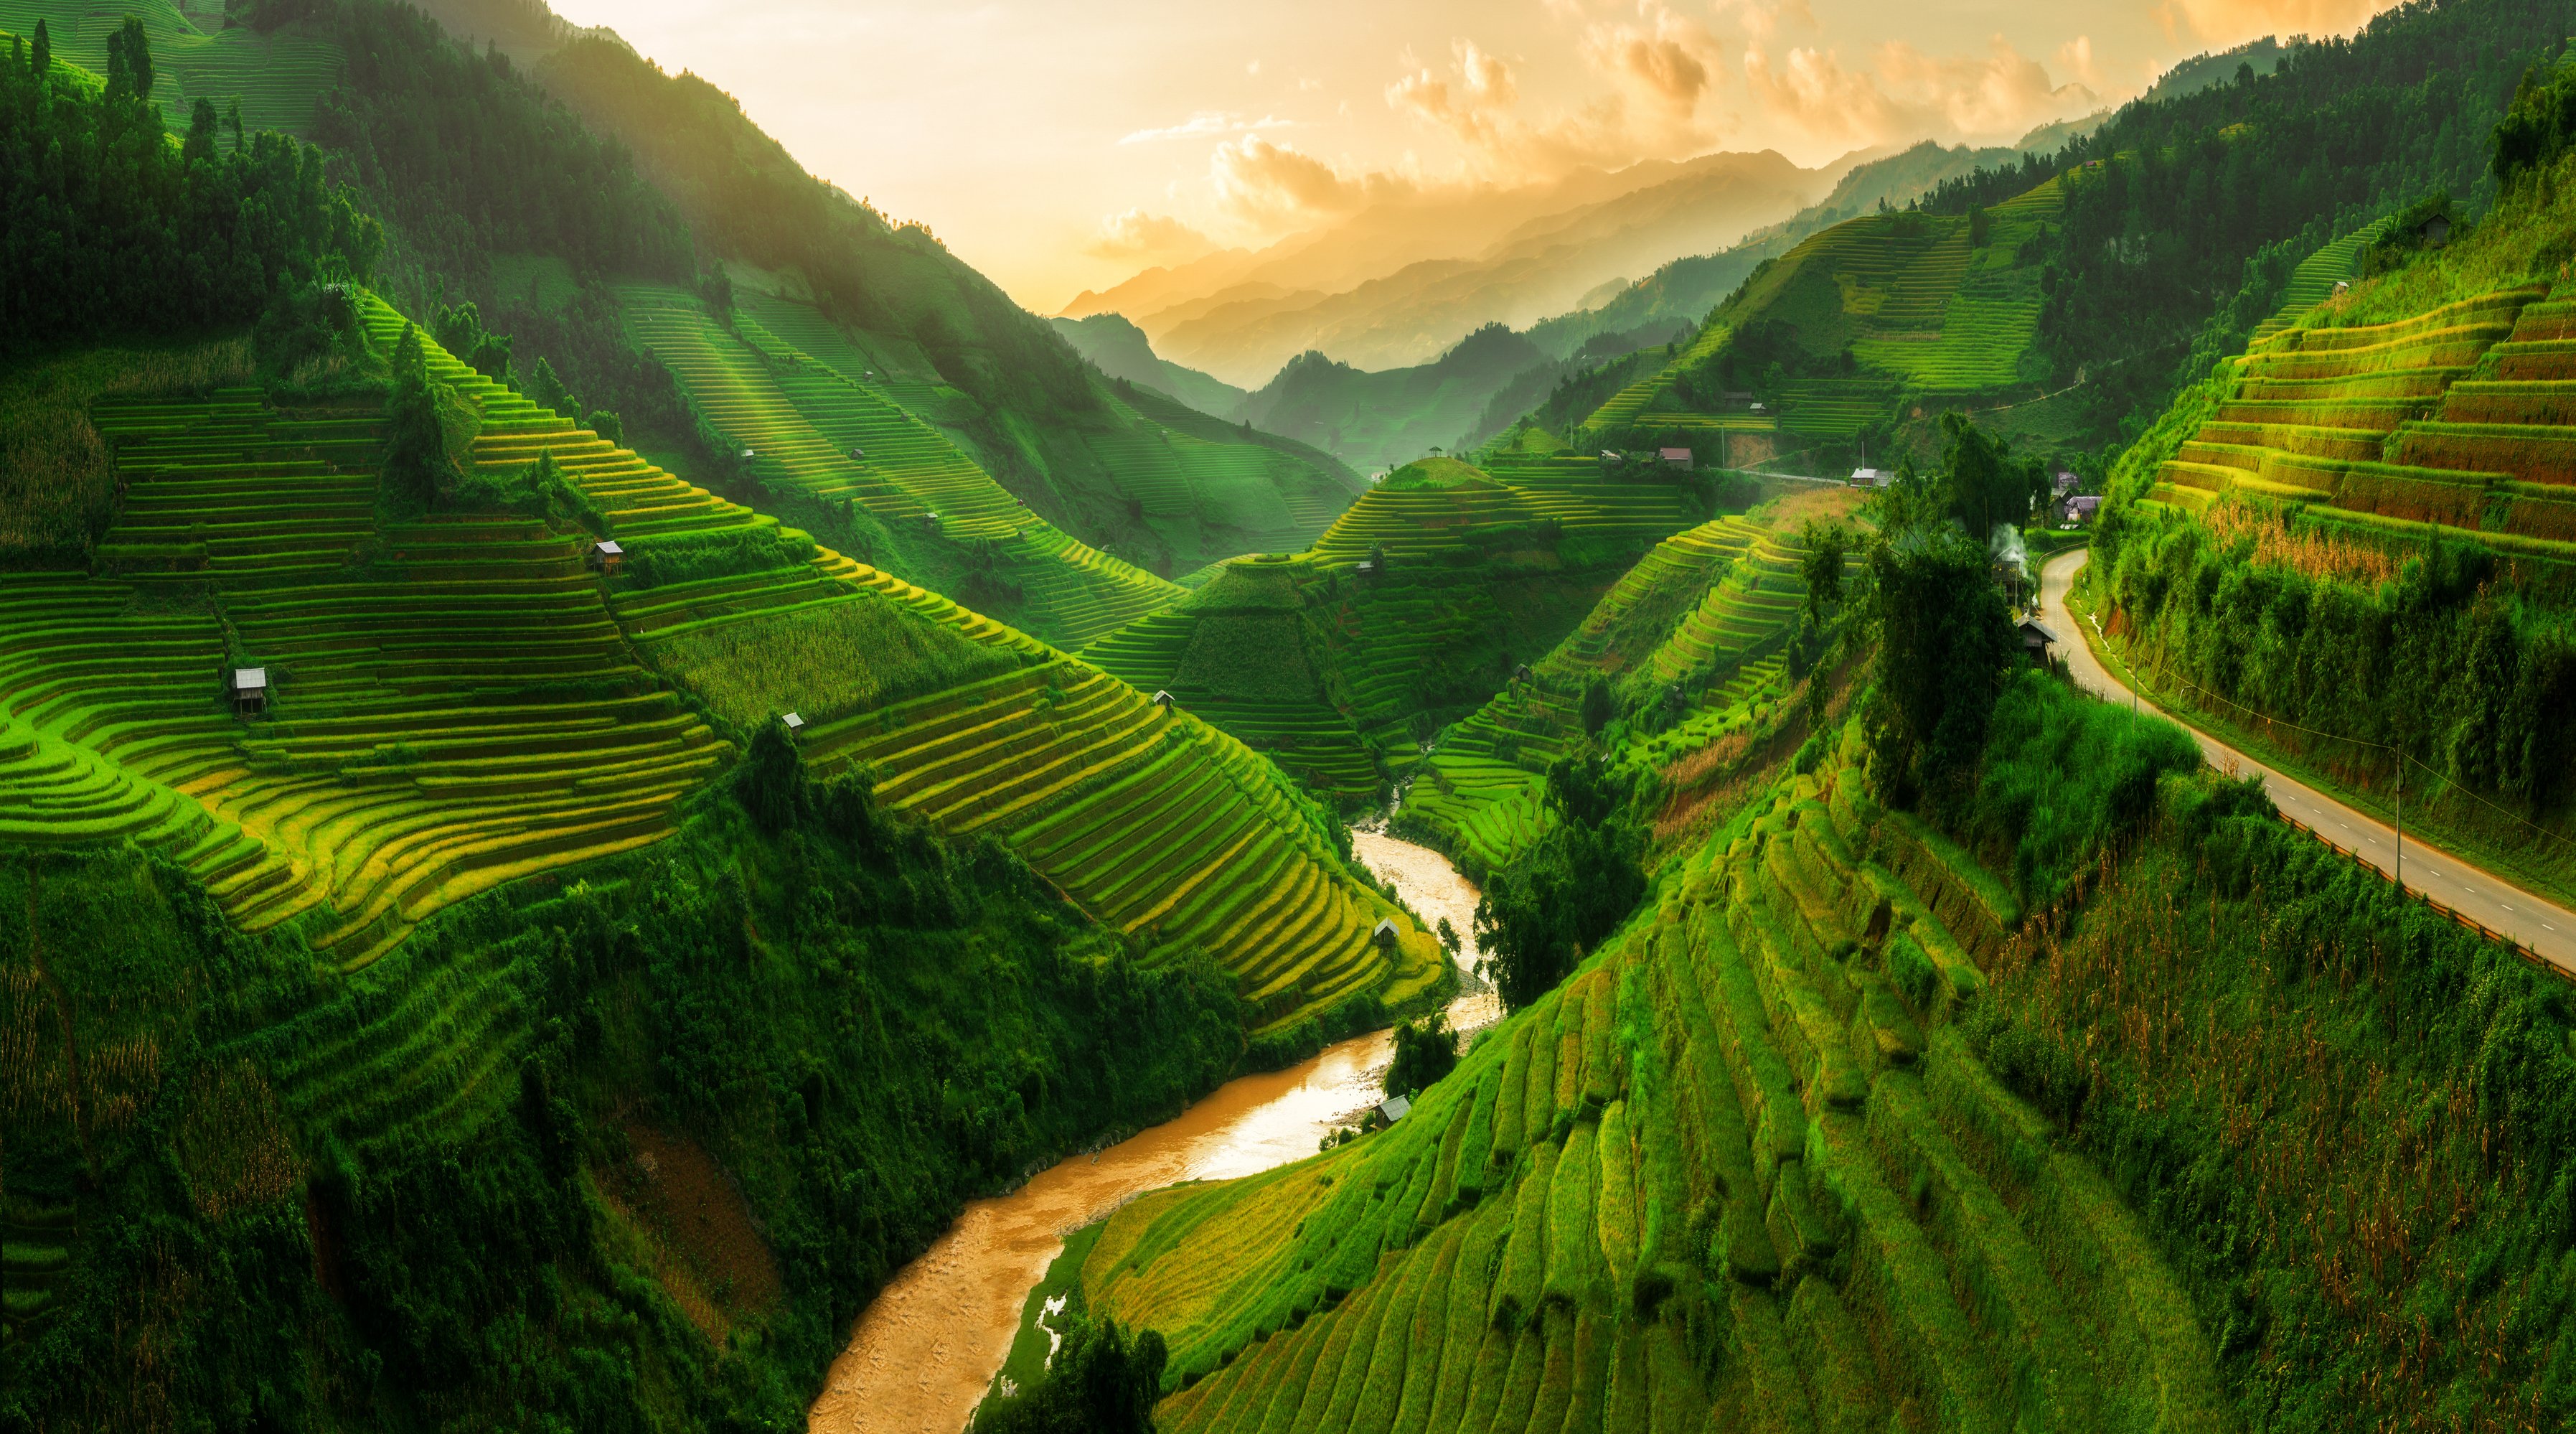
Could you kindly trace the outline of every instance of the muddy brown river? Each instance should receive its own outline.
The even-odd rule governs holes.
[[[1174,1119],[1097,1153],[1068,1158],[1008,1195],[974,1201],[931,1249],[899,1273],[862,1314],[808,1416],[810,1434],[958,1434],[1008,1354],[1026,1298],[1073,1231],[1102,1219],[1139,1194],[1184,1180],[1241,1177],[1312,1155],[1322,1136],[1376,1102],[1392,1047],[1387,1031],[1338,1043],[1292,1069],[1230,1081]],[[1437,852],[1366,831],[1354,833],[1354,855],[1394,885],[1426,923],[1447,918],[1463,940],[1460,962],[1473,968],[1471,920],[1477,894]],[[1499,1004],[1489,992],[1462,995],[1449,1009],[1452,1025],[1469,1032],[1499,1019]]]

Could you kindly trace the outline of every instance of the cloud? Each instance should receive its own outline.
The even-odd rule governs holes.
[[[2186,31],[2195,39],[2223,46],[2268,35],[2304,34],[2318,36],[2349,32],[2390,6],[2394,0],[2160,0],[2153,11],[2168,36],[2180,40]]]
[[[1211,252],[1217,247],[1206,235],[1173,217],[1133,209],[1103,219],[1098,236],[1082,250],[1091,257],[1113,261],[1141,261],[1150,260],[1184,262]]]
[[[2078,35],[2075,39],[2060,46],[2055,57],[2060,68],[2073,76],[2076,81],[2098,92],[2103,83],[2095,58],[2089,36]]]
[[[1260,228],[1279,228],[1352,213],[1370,201],[1410,187],[1406,182],[1381,173],[1346,178],[1326,162],[1288,145],[1274,143],[1255,133],[1218,145],[1211,159],[1210,179],[1219,207],[1237,219]]]
[[[1466,146],[1488,178],[1516,182],[1549,177],[1581,165],[1617,166],[1647,157],[1680,157],[1705,151],[1719,136],[1700,115],[1724,65],[1724,48],[1706,28],[1654,0],[1644,0],[1634,22],[1585,21],[1574,50],[1606,88],[1580,104],[1539,119],[1521,115],[1519,82],[1511,63],[1466,38],[1453,41],[1450,65],[1444,71],[1416,63],[1384,90],[1389,107],[1450,134]]]
[[[1198,111],[1180,124],[1134,131],[1117,141],[1122,145],[1177,139],[1189,139],[1290,127],[1295,122],[1272,115],[1251,120],[1234,113],[1217,111]]]
[[[1877,46],[1866,68],[1846,67],[1836,50],[1791,46],[1775,61],[1761,43],[1748,42],[1742,68],[1755,99],[1772,115],[1822,142],[1868,144],[1928,137],[1956,139],[2009,135],[2095,107],[2099,95],[2083,82],[2053,83],[2041,63],[2021,55],[2000,34],[1991,39],[1987,55],[1932,56],[1909,44],[1894,41]]]

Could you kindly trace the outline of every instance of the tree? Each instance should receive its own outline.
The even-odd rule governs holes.
[[[1450,1028],[1445,1011],[1415,1021],[1399,1022],[1393,1030],[1393,1059],[1385,1079],[1384,1091],[1391,1096],[1413,1097],[1448,1074],[1458,1064],[1456,1033]]]
[[[977,1434],[1148,1434],[1153,1428],[1152,1407],[1161,1394],[1162,1372],[1169,1356],[1160,1333],[1148,1329],[1128,1338],[1112,1318],[1092,1319],[1087,1314],[1075,1316],[1043,1379],[1011,1398],[990,1402],[976,1420]]]
[[[1597,736],[1615,715],[1615,700],[1610,684],[1605,677],[1595,675],[1587,681],[1581,700],[1580,715],[1586,735]]]
[[[1807,588],[1806,602],[1809,619],[1821,626],[1824,607],[1841,599],[1847,553],[1853,547],[1853,533],[1842,524],[1809,520],[1802,528],[1801,543],[1805,550],[1801,563],[1802,577]]]
[[[30,55],[33,77],[41,83],[49,77],[52,61],[52,44],[48,25],[45,19],[39,18],[34,31]]]
[[[2002,596],[1991,577],[1985,546],[1945,523],[1896,529],[1871,552],[1872,621],[1878,640],[1873,693],[1864,719],[1873,755],[1872,782],[1891,805],[1906,805],[1921,791],[1946,801],[1963,795],[1974,769],[1998,690],[2019,654],[2019,642]]]
[[[1555,820],[1537,840],[1494,875],[1478,905],[1474,927],[1486,970],[1509,1009],[1521,1009],[1558,985],[1584,952],[1610,933],[1643,895],[1643,833],[1628,813],[1633,797],[1625,776],[1611,771],[1597,753],[1559,759],[1549,770],[1545,802]]]
[[[505,382],[510,368],[512,341],[510,336],[493,333],[485,328],[476,303],[468,302],[452,307],[442,306],[433,313],[431,330],[438,343],[455,357],[486,377]]]
[[[407,323],[392,356],[386,409],[387,437],[383,477],[397,503],[414,511],[434,506],[441,492],[452,485],[455,474],[446,452],[435,394],[426,369],[425,352],[417,327]]]
[[[1946,441],[1939,481],[1951,515],[1982,542],[1999,525],[2018,526],[2028,518],[2033,504],[2048,491],[2045,466],[2033,460],[2015,460],[2001,438],[1977,426],[1963,414],[1953,411],[1942,414],[1941,429]]]
[[[539,405],[567,417],[577,416],[579,409],[578,402],[561,381],[546,358],[540,356],[529,382],[527,396]]]
[[[110,100],[133,99],[148,106],[156,77],[147,34],[140,18],[128,15],[118,29],[110,34],[107,41],[107,95]]]
[[[215,145],[219,119],[211,100],[201,97],[194,102],[189,132],[183,143],[182,159],[191,164],[213,161],[216,154]]]
[[[762,722],[753,734],[743,764],[737,776],[741,801],[760,827],[774,834],[796,824],[807,805],[807,774],[801,751],[781,721]]]

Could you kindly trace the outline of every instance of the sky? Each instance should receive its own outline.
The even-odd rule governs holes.
[[[2349,33],[2387,0],[1450,0],[1092,0],[1084,5],[997,0],[553,0],[575,24],[607,24],[669,72],[692,71],[723,88],[808,167],[899,221],[917,221],[1035,312],[1054,313],[1078,292],[1224,247],[1259,246],[1408,190],[1541,183],[1577,169],[1768,148],[1813,167],[1860,149],[1929,139],[1993,143],[2133,97],[2174,61],[2265,35]]]

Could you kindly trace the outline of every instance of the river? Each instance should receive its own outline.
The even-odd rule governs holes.
[[[1174,1119],[1093,1155],[1070,1157],[1010,1194],[971,1202],[948,1232],[890,1282],[862,1314],[809,1413],[808,1434],[958,1434],[1007,1356],[1029,1291],[1043,1277],[1070,1233],[1106,1217],[1134,1196],[1181,1181],[1242,1177],[1316,1153],[1321,1137],[1376,1103],[1392,1050],[1388,1031],[1345,1040],[1290,1069],[1230,1081]],[[1372,831],[1354,832],[1354,855],[1397,889],[1416,913],[1435,925],[1445,917],[1461,937],[1460,964],[1472,971],[1474,890],[1438,853]],[[1470,1032],[1500,1019],[1499,1003],[1489,991],[1473,988],[1449,1007],[1452,1026]]]

